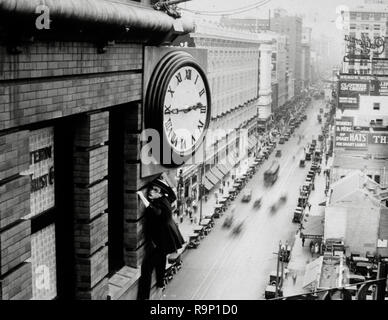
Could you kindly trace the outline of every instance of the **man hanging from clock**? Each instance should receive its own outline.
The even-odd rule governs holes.
[[[149,299],[150,293],[152,273],[155,268],[156,274],[156,286],[160,289],[164,289],[164,280],[167,255],[175,252],[182,247],[185,242],[177,226],[172,217],[172,212],[171,205],[176,199],[176,195],[170,186],[160,177],[150,183],[147,192],[147,200],[141,192],[138,193],[146,207],[145,222],[145,236],[146,240],[145,249],[145,254],[141,269],[141,276],[139,281],[138,300],[142,300]]]

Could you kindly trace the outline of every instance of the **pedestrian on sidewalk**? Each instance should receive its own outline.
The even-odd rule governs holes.
[[[315,247],[315,245],[313,241],[310,243],[310,248],[311,256],[314,257]]]
[[[296,271],[294,271],[292,277],[293,281],[293,285],[297,284],[296,283],[297,276]]]
[[[305,238],[303,235],[302,240],[302,247],[304,247],[305,242]]]

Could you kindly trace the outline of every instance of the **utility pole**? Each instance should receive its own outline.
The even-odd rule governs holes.
[[[279,245],[277,257],[277,263],[276,280],[275,297],[276,298],[278,297],[279,283],[279,269],[280,259],[282,242],[280,240]]]
[[[388,274],[388,264],[385,262],[379,262],[378,267],[377,279],[385,279],[377,284],[376,300],[384,300],[387,288],[386,285],[387,280],[386,279],[387,278]]]

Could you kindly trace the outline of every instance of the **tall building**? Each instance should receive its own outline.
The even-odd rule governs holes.
[[[352,8],[347,12],[345,12],[345,19],[348,23],[348,30],[345,31],[345,57],[343,67],[343,72],[347,73],[362,74],[380,73],[383,68],[387,69],[387,66],[375,61],[373,63],[371,58],[388,58],[388,48],[386,38],[388,34],[388,7],[386,2],[380,1],[366,1],[364,6],[360,6]]]
[[[310,85],[311,77],[311,37],[312,29],[307,27],[305,27],[304,29],[303,27],[302,42],[302,73],[301,71],[302,79],[302,83],[303,89],[308,89]]]
[[[275,11],[274,16],[271,20],[270,29],[275,32],[282,34],[287,35],[289,40],[288,53],[289,65],[289,69],[292,74],[294,78],[294,87],[293,91],[295,95],[299,95],[301,93],[302,85],[302,18],[297,16],[288,16],[283,12]]]

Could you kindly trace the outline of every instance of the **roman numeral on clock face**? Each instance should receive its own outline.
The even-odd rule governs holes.
[[[164,107],[165,111],[164,109],[164,114],[171,114],[171,105],[169,106],[164,106]]]
[[[199,119],[198,129],[202,129],[204,127],[204,123],[200,120]]]
[[[172,98],[175,92],[175,91],[172,90],[170,86],[168,89],[168,91],[171,95],[171,99]]]
[[[191,139],[192,137],[192,143],[193,145],[196,141],[196,138],[192,135]]]
[[[172,145],[174,145],[176,147],[178,143],[178,140],[177,136],[175,132],[172,132],[172,135],[170,140]]]
[[[167,131],[171,131],[172,129],[172,123],[171,118],[169,119],[165,122],[165,127]]]
[[[177,81],[178,86],[181,81],[182,83],[182,78],[181,73],[179,73],[175,76],[177,80]]]
[[[181,149],[186,149],[186,141],[183,137],[182,139],[181,137],[180,144]]]
[[[187,80],[191,80],[192,70],[191,69],[187,69],[185,70],[186,74],[186,78]]]
[[[200,98],[205,92],[205,89],[202,89],[199,93]]]
[[[207,107],[202,105],[200,109],[200,113],[206,113],[207,109]]]

